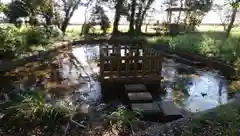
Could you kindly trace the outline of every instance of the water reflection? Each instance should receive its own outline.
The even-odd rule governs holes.
[[[81,103],[94,104],[98,103],[101,99],[101,89],[100,84],[95,78],[94,80],[95,75],[99,73],[99,69],[97,65],[97,62],[99,58],[99,48],[96,46],[84,46],[80,47],[75,47],[71,50],[73,51],[67,55],[61,62],[61,66],[60,71],[61,75],[64,79],[68,79],[69,82],[76,84],[80,83],[84,85],[82,85],[73,92],[75,93],[73,98],[75,102],[76,101]]]
[[[174,62],[172,62],[168,61],[167,64],[164,64],[162,72],[163,77],[168,81],[163,83],[166,87],[166,93],[162,98],[162,99],[167,100],[172,100],[182,108],[191,112],[197,112],[202,111],[213,108],[222,104],[223,104],[227,103],[228,99],[227,85],[226,84],[225,80],[220,77],[216,72],[213,71],[209,72],[211,71],[192,70],[192,68],[184,65],[173,63],[175,64],[170,64]],[[180,71],[179,71],[178,67],[181,67]],[[182,71],[185,69],[185,72]]]
[[[218,105],[227,103],[228,99],[227,86],[225,80],[220,77],[215,71],[210,71],[198,70],[190,66],[189,66],[174,62],[173,60],[166,60],[163,64],[163,68],[161,72],[164,79],[162,82],[165,88],[166,93],[160,97],[164,100],[173,100],[180,107],[191,112],[195,112],[202,111],[218,106]],[[76,96],[76,100],[89,103],[98,103],[101,99],[101,92],[100,83],[96,80],[93,77],[99,73],[99,68],[97,64],[99,60],[99,46],[82,46],[80,47],[73,47],[72,52],[73,57],[63,59],[61,64],[62,66],[60,70],[64,78],[68,78],[72,82],[78,83],[81,82],[87,83],[86,84],[75,90]],[[70,60],[73,60],[74,57],[77,61],[77,64],[72,65]],[[120,55],[125,55],[122,51]]]

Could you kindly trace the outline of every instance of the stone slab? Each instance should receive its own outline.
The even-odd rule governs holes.
[[[144,113],[157,113],[155,112],[160,113],[161,111],[161,110],[158,105],[158,104],[154,102],[155,103],[137,103],[131,104],[131,106],[133,110],[134,111],[138,111]]]
[[[165,116],[175,116],[182,115],[182,114],[179,108],[175,105],[173,101],[160,101],[162,102],[158,102],[160,103],[160,107],[162,111]]]
[[[143,84],[134,84],[130,85],[125,85],[125,90],[128,92],[146,92],[147,90],[146,86]]]
[[[133,100],[137,101],[140,100],[138,101],[143,100],[152,100],[152,97],[150,93],[148,92],[138,92],[134,93],[128,93],[128,96],[130,100],[135,101]]]

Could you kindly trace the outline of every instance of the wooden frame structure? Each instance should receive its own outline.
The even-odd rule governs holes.
[[[155,52],[148,49],[144,49],[142,45],[140,44],[136,44],[130,45],[132,44],[124,45],[109,45],[105,44],[107,45],[101,45],[100,48],[100,74],[101,80],[108,81],[113,81],[126,82],[135,80],[140,81],[152,81],[154,80],[159,81],[162,79],[161,74],[163,57],[158,54]]]

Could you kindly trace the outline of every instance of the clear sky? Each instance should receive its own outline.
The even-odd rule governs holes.
[[[162,0],[156,0],[153,5],[153,9],[154,7],[155,9],[160,12],[152,14],[151,16],[153,16],[154,20],[162,20],[166,18],[166,12],[163,12],[163,10],[165,9],[161,8],[161,4]],[[87,8],[80,6],[75,12],[72,18],[71,19],[70,23],[83,23],[84,21],[84,17],[85,9]],[[219,15],[213,11],[209,11],[209,12],[204,18],[202,22],[205,23],[221,23]],[[107,9],[106,8],[106,12],[111,21],[113,20],[114,15],[114,11],[111,11]],[[12,0],[0,0],[1,1],[4,3],[7,3],[11,1]],[[224,1],[222,0],[215,0],[216,3],[221,3]],[[125,21],[120,22],[122,23]]]

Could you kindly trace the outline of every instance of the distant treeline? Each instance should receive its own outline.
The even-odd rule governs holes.
[[[205,26],[203,25],[210,26],[221,26],[224,24],[218,23],[203,23],[199,25]],[[71,23],[68,25],[83,25],[83,23]],[[153,25],[157,23],[152,23],[148,24],[144,23],[143,25]],[[119,26],[127,26],[130,24],[119,24]],[[238,24],[235,24],[235,26],[240,25],[240,23],[236,23]]]

